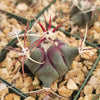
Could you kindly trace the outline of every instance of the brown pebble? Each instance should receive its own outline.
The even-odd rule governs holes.
[[[16,8],[21,11],[23,11],[28,10],[28,6],[24,3],[19,3]]]
[[[92,94],[93,90],[93,87],[90,85],[86,85],[84,88],[84,94],[87,95]]]
[[[88,82],[89,85],[90,83],[91,87],[92,85],[95,90],[98,86],[99,83],[100,85],[100,80],[97,80],[99,79],[94,76],[92,76]]]
[[[35,100],[35,99],[31,97],[27,97],[27,98],[23,100]]]
[[[20,100],[20,96],[17,95],[13,93],[11,93],[7,95],[4,100]]]
[[[59,88],[58,91],[59,94],[65,97],[70,97],[72,95],[73,91],[69,89],[66,88],[66,86],[63,86]]]
[[[24,82],[24,86],[26,87],[30,87],[28,86],[32,85],[32,81],[31,77],[26,77],[28,78],[25,78]]]
[[[100,86],[99,84],[96,90],[96,94],[100,94]]]
[[[5,79],[9,78],[9,74],[7,68],[1,68],[0,71],[0,78],[1,76],[4,80]]]
[[[78,87],[75,82],[71,79],[69,79],[67,83],[67,88],[71,90],[78,90]]]

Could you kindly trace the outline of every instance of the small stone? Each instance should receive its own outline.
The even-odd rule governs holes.
[[[83,66],[82,71],[85,75],[89,72],[86,66]]]
[[[46,93],[37,94],[39,98],[38,100],[43,100],[43,97],[44,99],[47,94],[48,96],[48,91],[46,95],[44,94]]]
[[[78,90],[78,87],[75,82],[71,79],[69,79],[67,84],[67,88],[73,90]]]
[[[21,63],[18,61],[17,61],[15,65],[15,67],[13,71],[13,74],[17,73],[19,71]]]
[[[2,83],[0,83],[0,91],[2,91],[6,89],[7,88],[6,84]]]
[[[63,81],[59,84],[59,87],[64,86],[62,85],[66,84],[67,81],[65,80]]]
[[[21,11],[25,11],[29,9],[28,8],[27,4],[23,3],[19,3],[16,8]]]
[[[6,27],[3,29],[3,33],[7,35],[11,30],[11,28],[10,27]]]
[[[93,62],[89,60],[84,60],[83,63],[85,66],[92,66],[93,64]]]
[[[32,86],[38,86],[40,82],[39,81],[37,77],[35,76],[34,80],[32,84],[34,85]]]
[[[90,59],[90,57],[91,55],[87,52],[86,51],[87,55],[85,54],[81,54],[81,58],[84,59]],[[88,57],[88,55],[89,55],[89,56]]]
[[[92,58],[95,54],[97,51],[96,49],[91,49],[93,50],[86,50],[82,55],[81,53],[81,58],[84,59],[88,60],[91,59],[92,59]],[[91,48],[93,47],[88,46],[86,47],[84,48],[86,49]]]
[[[92,94],[93,90],[93,87],[90,85],[86,85],[84,88],[84,94],[87,95]]]
[[[83,66],[81,62],[73,61],[72,66],[73,69],[80,68],[78,69],[82,69]]]
[[[18,73],[13,76],[13,80],[15,80],[15,85],[18,89],[22,89],[24,85],[22,76],[20,72],[16,72]]]
[[[0,39],[4,38],[5,36],[5,34],[4,33],[0,31]]]
[[[92,66],[88,66],[88,69],[91,70]]]
[[[25,87],[29,87],[32,83],[32,81],[31,77],[27,77],[26,79],[25,77],[24,85]]]
[[[85,98],[81,97],[77,100],[85,100],[83,99]]]
[[[75,59],[75,61],[79,62],[81,59],[79,54]]]
[[[24,99],[25,100],[36,100],[32,97],[26,97],[28,98]]]
[[[29,88],[28,87],[24,87],[20,90],[24,92],[29,92]]]
[[[2,38],[0,42],[0,46],[3,45],[1,46],[5,46],[8,42],[6,38]]]
[[[100,67],[99,67],[100,65],[98,65],[98,67],[96,67],[95,71],[93,72],[93,74],[95,77],[100,77]],[[98,67],[99,67],[99,68]]]
[[[99,84],[96,90],[96,94],[100,94],[100,86]]]
[[[11,84],[12,84],[12,80],[13,79],[9,78],[5,80],[10,83]]]
[[[41,88],[41,86],[34,86],[34,90],[40,90]]]
[[[51,85],[51,89],[56,92],[58,88],[57,86],[57,82],[53,82]]]
[[[1,68],[0,71],[0,78],[1,76],[4,80],[5,79],[9,78],[9,74],[7,68]]]
[[[88,94],[90,95],[86,95],[84,98],[84,100],[92,100],[94,95],[92,94]]]
[[[13,93],[11,93],[7,95],[4,100],[20,100],[20,96],[17,95]]]
[[[69,89],[66,88],[66,86],[63,86],[59,88],[58,91],[59,94],[65,97],[70,97],[72,95],[73,91]]]
[[[92,76],[88,82],[88,84],[90,84],[95,90],[97,88],[100,83],[100,80],[97,80],[99,79],[94,76]]]
[[[80,84],[82,81],[83,83],[84,78],[84,74],[79,68],[77,69],[70,70],[67,74],[66,73],[65,80],[72,79],[73,79],[75,83]]]
[[[51,100],[51,97],[48,95],[47,95],[42,99],[45,100]]]
[[[2,62],[2,67],[6,67],[7,68],[7,70],[12,70],[13,69],[13,67],[11,68],[12,65],[13,64],[12,59],[9,57],[7,56],[6,59]],[[8,63],[10,63],[8,64]],[[11,69],[10,69],[11,68]]]
[[[73,69],[76,69],[77,68],[77,64],[78,62],[77,61],[73,61],[72,66]]]
[[[81,90],[80,95],[80,97],[84,97],[84,90]]]
[[[3,99],[3,95],[4,97],[6,93],[7,95],[9,92],[8,88],[7,88],[3,90],[0,90],[0,100],[4,100],[6,99]],[[1,87],[0,86],[0,88],[1,88]]]

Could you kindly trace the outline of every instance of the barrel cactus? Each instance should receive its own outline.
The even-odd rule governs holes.
[[[86,25],[86,23],[89,25],[94,23],[97,19],[96,7],[92,5],[94,4],[92,2],[88,0],[84,0],[78,1],[79,0],[74,0],[73,2],[73,6],[71,10],[70,11],[70,18],[71,18],[74,25],[82,26]]]
[[[31,61],[32,60],[27,59],[25,60],[25,64],[28,66],[32,73],[36,75],[43,83],[43,86],[47,88],[50,88],[51,83],[64,75],[65,75],[65,74],[68,70],[71,65],[71,64],[74,59],[78,54],[78,49],[73,47],[69,47],[68,44],[65,43],[57,39],[54,39],[53,42],[58,44],[56,46],[52,45],[52,42],[51,44],[47,39],[42,42],[44,43],[42,43],[36,48],[34,50],[31,55],[31,58],[39,62],[43,62],[44,60],[44,64],[41,64],[41,65]],[[31,44],[35,38],[31,38],[30,36],[29,41],[30,39],[30,46]],[[45,47],[45,45],[47,45],[50,47]],[[58,50],[59,48],[59,52]]]
[[[55,33],[54,33],[57,29],[57,28],[61,26],[64,22],[59,25],[53,30],[51,30],[51,17],[50,19],[48,28],[46,24],[46,29],[42,26],[40,22],[38,22],[41,27],[43,31],[43,35],[42,35],[43,37],[41,39],[33,36],[34,37],[29,36],[29,41],[31,47],[30,49],[32,52],[30,56],[33,59],[39,62],[44,62],[43,64],[39,64],[34,62],[29,59],[27,59],[25,60],[25,64],[28,66],[32,73],[36,75],[43,83],[43,86],[47,88],[50,88],[51,83],[64,75],[65,75],[65,74],[68,70],[72,63],[72,62],[77,55],[79,54],[78,52],[78,48],[71,47],[66,43],[65,43],[62,41],[61,41],[55,37]],[[38,45],[37,46],[33,46],[33,48],[31,45],[34,44],[35,41],[38,41]],[[32,32],[29,33],[32,34]]]

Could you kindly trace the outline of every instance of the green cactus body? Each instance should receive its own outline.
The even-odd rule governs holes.
[[[86,23],[89,25],[94,23],[97,19],[97,15],[94,11],[94,14],[92,10],[93,5],[88,1],[80,1],[77,5],[73,6],[73,7],[70,12],[70,18],[71,18],[74,25],[82,26],[86,25]]]
[[[56,38],[56,36],[54,32],[64,23],[69,20],[67,20],[63,22],[55,28],[52,31],[51,28],[51,18],[50,16],[49,25],[46,24],[46,17],[45,20],[46,30],[39,21],[34,18],[38,23],[42,29],[43,31],[43,33],[42,38],[38,38],[33,36],[34,37],[29,36],[29,43],[31,48],[29,49],[32,51],[33,51],[30,56],[33,59],[39,62],[45,62],[42,64],[38,64],[34,62],[33,63],[30,59],[26,59],[25,62],[25,63],[31,71],[31,72],[37,76],[42,82],[44,87],[46,88],[50,88],[51,84],[56,80],[63,76],[64,75],[65,75],[72,63],[72,62],[77,55],[79,54],[78,49],[79,48],[72,47]],[[35,43],[35,42],[37,41],[39,45],[37,45],[37,48],[36,45],[31,45]],[[31,34],[35,34],[32,32],[28,33]],[[34,50],[31,49],[35,48]]]
[[[68,45],[57,39],[53,40],[58,43],[57,48],[55,46],[51,45],[47,50],[48,51],[45,51],[42,45],[45,45],[45,41],[44,44],[40,44],[33,52],[32,51],[31,58],[40,62],[40,61],[44,61],[44,64],[37,64],[28,59],[25,60],[25,64],[28,66],[32,73],[36,75],[43,83],[43,86],[49,88],[50,88],[51,83],[64,75],[65,75],[65,73],[69,70],[67,69],[71,66],[72,62],[77,55],[79,54],[78,52],[78,48],[70,47]],[[33,41],[31,37],[30,39],[29,37],[30,44],[32,44],[32,41],[34,42],[34,38],[36,40],[34,36],[33,39]],[[62,53],[62,54],[56,49],[58,48]],[[47,42],[46,45],[48,45]]]

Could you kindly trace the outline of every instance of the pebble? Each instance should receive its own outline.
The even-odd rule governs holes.
[[[20,100],[20,96],[17,95],[13,93],[9,93],[11,94],[6,95],[5,100]]]
[[[2,83],[0,83],[0,91],[2,91],[6,89],[7,88],[6,84]]]
[[[78,87],[75,82],[71,79],[69,79],[67,84],[67,88],[73,90],[78,90]]]
[[[65,80],[72,79],[73,79],[75,83],[79,84],[83,82],[84,78],[84,73],[79,69],[72,69],[74,70],[70,70],[65,76]]]
[[[59,87],[64,86],[62,85],[66,84],[67,80],[62,81],[59,85]]]
[[[72,95],[73,91],[69,89],[66,88],[66,86],[63,86],[59,88],[58,91],[59,94],[65,97],[70,97]]]
[[[1,76],[4,80],[5,79],[9,78],[9,74],[7,68],[1,68],[0,71],[0,78]]]
[[[81,97],[77,100],[85,100],[83,99],[85,98]]]
[[[0,90],[0,100],[4,100],[6,99],[3,99],[3,95],[4,97],[6,93],[7,95],[9,92],[8,88],[7,88],[3,90]],[[1,87],[0,86],[0,88],[1,88]]]
[[[89,60],[84,60],[83,63],[85,66],[92,66],[93,64],[93,62]]]
[[[31,77],[26,77],[24,81],[24,86],[27,87],[31,86],[32,85],[32,81]]]
[[[82,71],[85,75],[87,75],[89,71],[88,70],[86,66],[83,66]]]
[[[51,85],[51,89],[56,92],[58,88],[57,86],[57,82],[53,82]]]
[[[18,89],[22,89],[24,85],[23,79],[21,74],[22,73],[18,72],[13,76],[13,80],[15,80],[15,85]]]
[[[86,85],[84,88],[84,94],[87,95],[92,94],[93,90],[93,87],[90,85]]]
[[[83,100],[92,100],[94,95],[92,94],[88,94],[90,95],[86,95]]]
[[[27,97],[27,98],[23,100],[35,100],[35,99],[31,97]]]
[[[93,73],[94,76],[96,77],[100,77],[100,68],[96,68],[94,72]],[[99,64],[98,67],[100,66]]]
[[[97,80],[99,79],[94,76],[92,76],[88,82],[88,84],[90,84],[95,90],[98,86],[99,84],[100,86],[100,80]]]
[[[29,92],[29,88],[28,87],[24,87],[20,90],[24,92]]]
[[[3,33],[7,35],[11,30],[11,28],[10,27],[6,27],[3,29]]]
[[[96,94],[100,94],[100,85],[99,85],[96,90]]]
[[[81,62],[73,61],[72,66],[73,69],[77,69],[78,68],[82,69],[83,67],[82,63]]]
[[[38,86],[40,82],[39,81],[37,77],[35,76],[33,83],[32,81],[33,86]]]
[[[23,3],[19,3],[16,8],[21,11],[25,11],[29,9],[28,8],[27,4]]]

